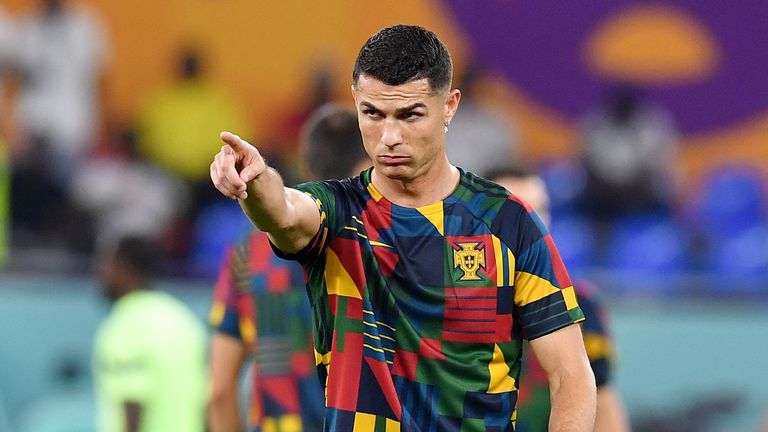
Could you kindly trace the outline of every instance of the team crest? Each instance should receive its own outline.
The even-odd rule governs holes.
[[[486,262],[485,249],[478,249],[479,242],[459,242],[455,244],[460,247],[460,250],[454,250],[453,257],[454,268],[460,268],[464,274],[459,280],[462,281],[477,281],[483,279],[477,275],[478,270],[485,267]]]

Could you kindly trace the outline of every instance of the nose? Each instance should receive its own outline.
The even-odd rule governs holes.
[[[393,147],[398,145],[402,143],[402,135],[399,127],[396,121],[385,121],[382,133],[381,142],[388,147]]]

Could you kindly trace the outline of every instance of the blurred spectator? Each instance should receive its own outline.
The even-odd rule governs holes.
[[[104,249],[101,277],[104,295],[113,302],[111,314],[100,326],[95,343],[94,360],[100,431],[128,431],[132,432],[203,431],[206,396],[206,335],[202,324],[184,304],[165,293],[151,290],[152,281],[157,272],[161,258],[153,242],[137,237],[127,237],[120,240],[114,249]]]
[[[117,239],[130,235],[138,235],[159,241],[188,204],[189,192],[186,185],[166,172],[151,165],[137,156],[135,145],[135,133],[131,130],[119,131],[114,131],[107,139],[107,147],[102,155],[97,155],[87,162],[83,166],[76,174],[71,189],[71,195],[75,203],[94,217],[96,225],[96,239],[99,244],[113,244]]]
[[[483,174],[494,167],[515,161],[519,153],[519,140],[514,126],[509,124],[502,116],[483,106],[475,98],[475,88],[480,78],[480,71],[470,63],[457,85],[461,92],[461,104],[456,114],[449,125],[446,140],[446,152],[451,163],[461,167],[466,171]]]
[[[209,200],[219,197],[208,178],[211,155],[220,148],[219,133],[223,130],[246,130],[244,116],[232,99],[205,77],[205,59],[196,49],[187,49],[180,52],[177,66],[178,80],[167,87],[160,89],[146,101],[140,111],[139,119],[138,140],[140,153],[152,162],[190,183],[192,187],[193,201],[191,210],[194,216]]]
[[[9,59],[9,64],[18,76],[21,85],[17,94],[15,115],[18,119],[21,137],[19,142],[14,144],[12,158],[12,216],[14,232],[14,243],[25,246],[56,246],[80,248],[79,235],[85,230],[82,218],[70,205],[67,190],[70,180],[88,154],[98,122],[97,84],[104,57],[104,35],[97,20],[86,10],[67,7],[65,0],[43,0],[39,11],[20,22],[15,32]]]
[[[586,115],[583,126],[584,161],[587,172],[587,181],[584,204],[589,213],[603,220],[638,212],[655,212],[668,210],[675,193],[675,171],[677,163],[678,132],[669,114],[664,109],[645,100],[639,88],[623,85],[613,89],[604,105],[596,108]]]
[[[249,430],[269,430],[313,431],[321,429],[324,416],[323,391],[314,372],[314,358],[311,340],[311,312],[305,297],[303,273],[298,264],[278,258],[273,254],[266,234],[254,229],[247,237],[229,250],[215,289],[213,306],[211,310],[211,324],[215,330],[211,353],[212,396],[209,411],[211,432],[241,431],[237,386],[241,367],[249,353],[255,357],[252,373]],[[339,178],[353,175],[371,165],[363,146],[355,112],[332,104],[319,108],[302,129],[302,151],[307,173],[311,178]]]
[[[21,82],[17,105],[19,119],[27,144],[25,151],[28,164],[45,157],[49,164],[43,174],[51,174],[56,181],[66,180],[86,155],[92,143],[99,116],[97,85],[105,54],[105,36],[100,24],[89,11],[78,8],[67,7],[66,0],[43,0],[39,11],[21,22],[18,27],[11,59],[14,69],[18,72]]]
[[[582,325],[582,332],[587,353],[596,380],[597,390],[597,407],[594,432],[623,432],[629,430],[629,423],[621,398],[616,392],[611,383],[615,355],[613,351],[613,343],[609,335],[606,311],[592,284],[582,280],[575,280],[574,285],[579,305],[583,311],[586,319]],[[523,432],[546,432],[548,428],[550,408],[550,394],[546,374],[529,349],[526,348],[520,382],[520,395],[516,430]],[[531,205],[546,225],[550,224],[549,199],[544,181],[538,176],[527,170],[517,167],[509,167],[488,172],[487,178],[496,182]]]

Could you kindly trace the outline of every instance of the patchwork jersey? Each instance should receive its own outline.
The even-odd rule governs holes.
[[[273,256],[266,233],[254,230],[242,241],[228,250],[214,292],[213,305],[210,314],[210,323],[215,331],[234,337],[243,343],[250,357],[248,416],[249,430],[253,432],[286,432],[317,431],[321,430],[324,411],[322,388],[315,374],[311,341],[311,322],[309,305],[305,297],[303,272],[297,264]]]
[[[595,287],[586,281],[578,280],[574,285],[579,305],[583,312],[586,319],[582,324],[582,333],[587,354],[596,380],[596,384],[598,388],[609,383],[615,358],[612,342],[608,326],[608,319],[606,311]],[[518,432],[547,432],[551,407],[549,387],[546,375],[541,366],[531,352],[526,350],[523,361],[520,385],[519,412],[517,424]]]
[[[296,186],[316,200],[322,219],[320,230],[305,249],[293,255],[276,253],[299,261],[304,267],[313,315],[316,364],[326,387],[325,431],[386,432],[514,431],[522,339],[534,339],[584,319],[570,280],[549,233],[529,205],[494,183],[462,171],[456,191],[442,201],[419,208],[402,207],[387,200],[371,183],[371,168],[358,177],[337,181],[313,182]]]

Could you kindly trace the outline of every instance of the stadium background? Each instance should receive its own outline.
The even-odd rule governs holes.
[[[450,47],[460,72],[470,60],[484,65],[490,73],[479,88],[482,102],[507,115],[520,132],[523,157],[541,166],[578,156],[579,117],[600,99],[611,82],[630,82],[646,88],[651,98],[668,108],[681,130],[678,173],[682,186],[674,204],[682,226],[696,224],[689,213],[707,193],[710,176],[727,169],[754,169],[762,182],[757,194],[747,198],[760,214],[757,233],[767,230],[765,179],[768,172],[768,82],[761,73],[768,64],[768,35],[760,26],[768,20],[768,8],[759,0],[745,0],[725,7],[715,0],[652,2],[626,1],[507,1],[413,0],[401,5],[333,0],[322,2],[254,2],[243,0],[181,0],[120,2],[95,0],[71,3],[87,6],[100,18],[108,34],[109,54],[100,89],[104,123],[129,121],[155,89],[174,81],[174,59],[180,45],[195,44],[206,57],[209,77],[230,94],[247,115],[248,136],[268,147],[279,114],[305,102],[312,71],[321,66],[332,72],[334,99],[348,100],[349,69],[363,40],[383,26],[399,22],[420,24],[435,30]],[[757,257],[759,262],[744,275],[729,277],[729,264],[688,266],[686,258],[660,270],[621,268],[620,261],[585,261],[576,274],[597,280],[610,302],[621,359],[616,381],[633,418],[656,416],[705,416],[714,430],[755,430],[768,407],[768,392],[760,379],[768,362],[768,239],[759,233],[740,243],[742,256]],[[107,309],[98,299],[93,280],[80,276],[5,272],[0,279],[0,430],[22,430],[39,412],[64,410],[60,394],[78,394],[88,401],[90,341],[98,321]],[[203,317],[209,297],[209,282],[167,281]],[[4,0],[4,5],[13,16],[20,16],[37,6],[30,0]],[[60,387],[61,367],[84,371],[80,378]],[[652,238],[646,249],[661,247]],[[699,411],[684,411],[700,404]]]

